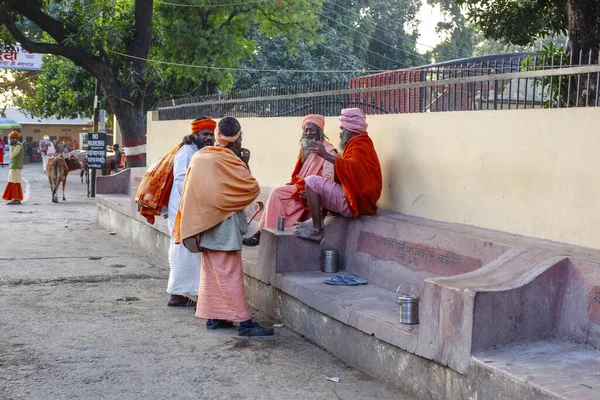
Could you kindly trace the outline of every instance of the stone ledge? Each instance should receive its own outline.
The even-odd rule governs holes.
[[[521,383],[530,385],[556,398],[587,400],[595,400],[600,399],[600,351],[591,348],[558,340],[547,340],[521,344],[473,354],[473,361],[497,374],[504,374]]]
[[[323,280],[337,274],[327,274],[317,271],[309,272],[277,274],[276,282],[273,286],[285,293],[297,299],[308,306],[343,323],[369,335],[373,335],[379,339],[405,350],[410,349],[414,352],[418,344],[419,325],[404,325],[399,323],[399,308],[396,304],[396,293],[371,284],[355,286],[337,286],[324,284]]]

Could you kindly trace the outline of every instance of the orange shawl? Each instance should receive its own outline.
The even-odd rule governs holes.
[[[150,166],[143,176],[135,196],[135,200],[140,206],[140,214],[145,217],[150,224],[154,224],[156,215],[160,215],[162,208],[168,204],[173,178],[174,157],[183,144],[179,144],[162,158],[154,164]]]
[[[343,152],[343,156],[337,159],[334,165],[335,176],[335,180],[342,184],[351,211],[356,219],[361,215],[375,214],[377,209],[377,202],[381,194],[382,186],[382,175],[379,160],[372,141],[366,132],[365,132],[349,140]]]
[[[185,182],[180,204],[172,234],[177,244],[184,239],[201,233],[217,225],[237,212],[243,210],[257,198],[260,192],[259,184],[251,174],[242,160],[229,149],[212,146],[208,146],[194,154],[191,160]]]

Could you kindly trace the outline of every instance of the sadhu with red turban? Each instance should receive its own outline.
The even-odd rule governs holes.
[[[325,116],[317,114],[309,114],[303,118],[302,125],[303,130],[299,155],[288,185],[276,187],[272,191],[267,202],[259,224],[259,229],[257,233],[243,241],[246,246],[257,246],[260,241],[260,233],[263,228],[275,228],[278,216],[286,216],[285,227],[291,227],[300,221],[304,221],[308,215],[308,207],[304,200],[305,187],[304,178],[314,175],[332,181],[334,177],[334,171],[333,164],[309,150],[309,144],[314,143],[321,143],[327,153],[337,157],[337,151],[333,145],[327,141],[324,132]]]
[[[364,114],[359,108],[350,108],[341,110],[340,123],[340,136],[343,153],[342,157],[334,157],[328,154],[321,144],[312,144],[310,150],[334,165],[335,181],[329,181],[317,176],[311,176],[305,179],[307,196],[312,218],[312,224],[299,225],[295,232],[298,237],[314,240],[320,240],[323,227],[322,209],[333,211],[347,217],[357,218],[362,215],[376,214],[377,202],[380,196],[382,188],[382,175],[379,160],[372,141],[366,131],[368,125]]]
[[[24,162],[24,153],[22,145],[18,142],[19,134],[17,131],[13,131],[9,134],[10,156],[8,182],[3,194],[2,199],[8,201],[7,205],[19,205],[23,199],[23,193],[21,183],[21,174]]]

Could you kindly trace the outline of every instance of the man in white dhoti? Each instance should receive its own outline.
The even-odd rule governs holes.
[[[173,172],[173,181],[168,204],[168,224],[169,232],[172,232],[180,202],[186,176],[190,161],[195,152],[206,146],[213,146],[215,138],[214,133],[216,122],[206,116],[191,122],[192,134],[184,138],[183,144],[174,157]],[[201,260],[201,253],[190,253],[182,244],[175,244],[173,238],[171,238],[169,258],[170,271],[167,292],[171,295],[167,306],[176,307],[189,307],[196,306],[196,302],[189,298],[190,295],[197,296],[199,287]]]

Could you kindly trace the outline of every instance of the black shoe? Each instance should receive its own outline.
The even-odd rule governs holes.
[[[231,328],[233,327],[233,323],[229,321],[222,320],[216,319],[208,319],[206,323],[206,327],[208,330],[225,329]]]
[[[265,328],[261,326],[257,323],[253,323],[253,327],[247,327],[244,329],[238,329],[238,335],[241,336],[253,337],[256,336],[268,336],[273,334],[274,332],[273,328]]]
[[[247,238],[243,238],[243,245],[249,247],[255,247],[259,245],[260,243],[261,232],[259,231],[252,236]]]
[[[169,301],[167,305],[170,307],[196,307],[197,303],[197,302],[189,298],[185,297],[184,298],[185,300],[178,302],[173,302]]]

